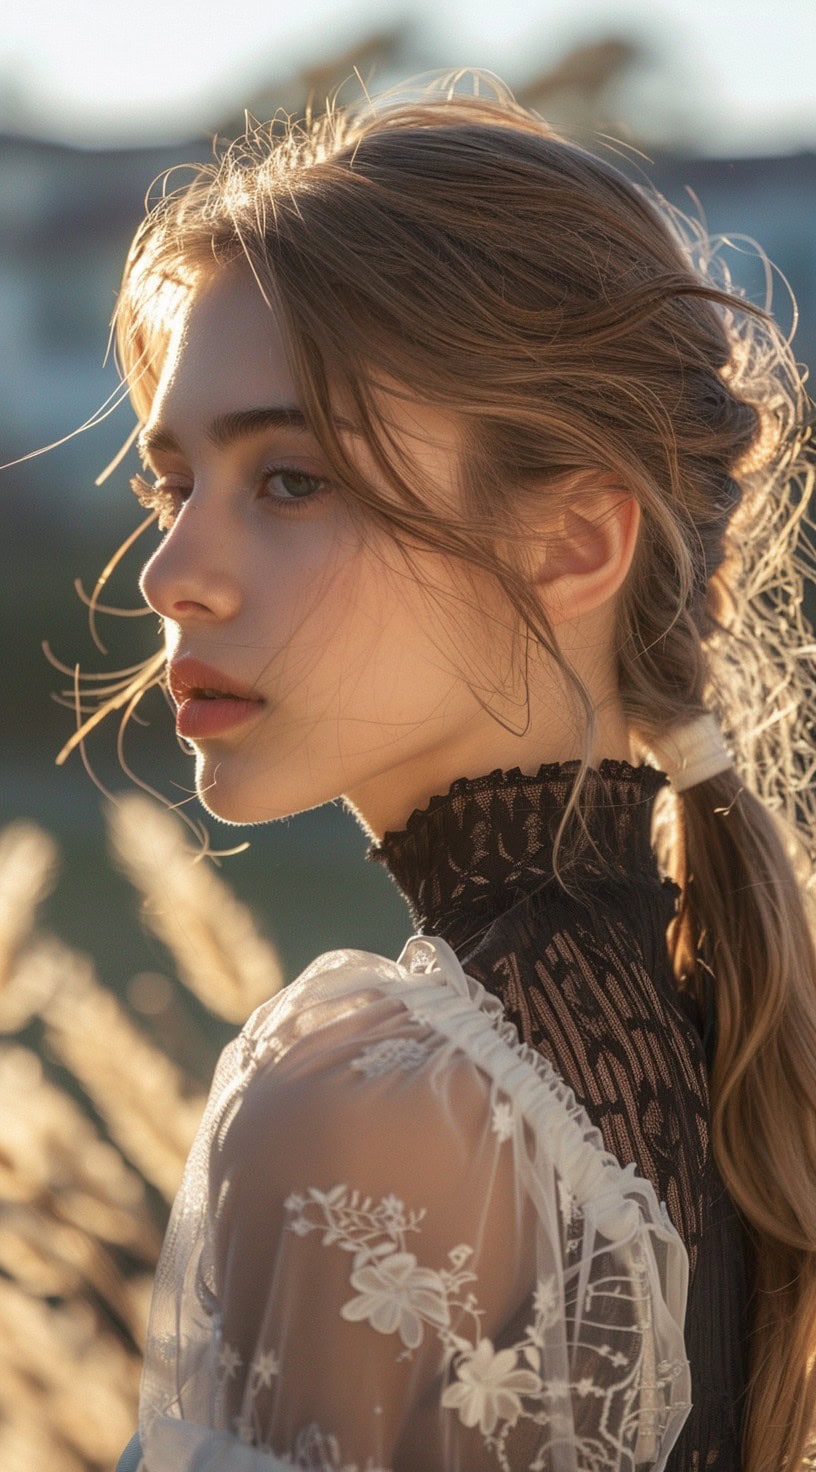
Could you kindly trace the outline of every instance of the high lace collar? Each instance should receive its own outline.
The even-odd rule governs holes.
[[[416,930],[444,935],[461,930],[457,921],[466,911],[476,929],[533,891],[550,888],[553,881],[552,855],[557,828],[581,765],[578,759],[560,763],[544,763],[533,776],[518,769],[497,769],[481,777],[456,779],[447,791],[411,813],[403,829],[387,832],[368,848],[365,859],[383,864],[407,900]],[[607,759],[587,773],[588,829],[598,853],[588,847],[568,873],[584,890],[611,881],[663,892],[668,923],[680,891],[670,879],[662,879],[650,836],[655,795],[669,780],[665,773],[650,765]]]

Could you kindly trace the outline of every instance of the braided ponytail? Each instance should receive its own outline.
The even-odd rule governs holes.
[[[721,447],[707,477],[686,480],[696,535],[688,544],[693,590],[687,609],[651,648],[645,667],[625,644],[619,669],[624,704],[647,751],[655,747],[666,729],[708,707],[715,709],[736,765],[667,798],[656,840],[665,865],[683,891],[668,939],[679,986],[693,994],[703,1015],[709,1063],[713,1153],[727,1188],[746,1222],[753,1247],[754,1287],[750,1382],[746,1410],[745,1466],[749,1468],[801,1467],[816,1428],[816,1376],[810,1371],[816,1340],[816,967],[813,845],[816,828],[813,638],[804,621],[804,584],[816,569],[808,506],[815,474],[806,457],[808,403],[788,350],[770,323],[753,322],[752,331],[765,337],[766,353],[753,355],[737,389],[711,383],[711,423]],[[629,616],[636,628],[642,612],[636,578],[630,592]],[[716,505],[716,516],[707,519],[698,494]],[[753,453],[744,440],[751,420]]]

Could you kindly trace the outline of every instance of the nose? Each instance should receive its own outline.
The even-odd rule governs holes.
[[[235,617],[240,609],[241,593],[237,577],[229,565],[225,537],[219,535],[211,522],[190,502],[185,507],[174,525],[142,571],[140,582],[142,595],[153,610],[165,619],[206,624],[225,621]]]

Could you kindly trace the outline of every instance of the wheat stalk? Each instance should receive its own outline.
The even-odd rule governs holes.
[[[279,990],[284,980],[276,949],[260,935],[249,908],[238,901],[224,881],[204,861],[197,863],[185,841],[182,824],[149,797],[129,794],[110,807],[107,817],[112,849],[121,867],[144,897],[143,914],[146,923],[173,954],[181,981],[212,1011],[227,1020],[242,1023],[255,1008]]]
[[[5,1472],[108,1472],[133,1431],[152,1282],[168,1211],[203,1110],[204,1095],[189,1074],[136,1024],[124,1004],[100,981],[90,958],[35,930],[36,906],[53,883],[58,853],[52,838],[32,823],[17,823],[0,833],[0,1031],[10,1039],[0,1047],[0,1467]],[[124,797],[110,813],[111,839],[117,858],[143,898],[145,919],[173,955],[181,981],[213,1012],[238,1023],[283,984],[278,956],[224,881],[187,851],[178,821],[144,797]],[[75,1099],[53,1074],[53,1062],[69,1071],[82,1093]],[[42,1057],[13,1039],[25,1028],[40,1038]]]
[[[132,1432],[139,1373],[139,1359],[117,1342],[94,1307],[76,1300],[55,1307],[27,1295],[15,1284],[0,1280],[0,1464],[6,1472],[28,1472],[41,1467],[49,1472],[87,1472],[91,1468],[109,1469]]]
[[[3,986],[20,948],[30,933],[38,904],[52,888],[57,869],[57,846],[49,834],[32,822],[18,820],[0,831],[0,989]]]
[[[7,1002],[18,1016],[37,1013],[45,1023],[45,1045],[78,1079],[122,1152],[169,1201],[174,1195],[204,1106],[204,1094],[192,1092],[189,1080],[136,1026],[114,994],[97,981],[92,961],[54,939],[45,939],[31,945],[23,955],[0,1002],[0,1022]]]

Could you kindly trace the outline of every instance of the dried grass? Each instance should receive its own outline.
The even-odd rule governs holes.
[[[0,989],[4,986],[8,974],[21,946],[31,931],[37,906],[53,886],[58,862],[57,846],[51,836],[35,824],[25,821],[17,821],[0,832]]]
[[[169,1209],[205,1098],[189,1072],[142,1029],[125,1004],[97,977],[92,960],[36,928],[36,906],[54,882],[58,851],[52,837],[32,823],[16,823],[0,832],[0,1030],[7,1038],[0,1046],[0,1466],[4,1472],[109,1472],[134,1428],[151,1285]],[[126,797],[108,817],[114,853],[144,901],[144,917],[169,950],[178,980],[214,1013],[238,1023],[283,983],[279,958],[222,878],[191,859],[176,819],[144,797]],[[204,1072],[214,1067],[215,1054],[204,1059]]]
[[[239,902],[213,869],[190,861],[194,856],[184,841],[181,825],[168,820],[167,814],[147,797],[136,795],[120,798],[108,817],[113,851],[125,873],[144,896],[143,919],[174,955],[180,979],[206,1006],[228,1020],[242,1023],[252,1010],[280,988],[283,979],[276,952],[259,934],[248,908]]]

